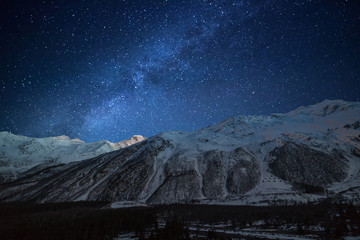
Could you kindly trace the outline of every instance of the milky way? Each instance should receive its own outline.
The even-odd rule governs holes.
[[[0,130],[35,137],[55,136],[64,134],[90,141],[105,139],[116,141],[128,138],[135,134],[141,134],[148,137],[167,130],[190,131],[217,123],[231,116],[268,114],[275,112],[286,112],[302,105],[312,104],[327,99],[341,99],[358,102],[360,95],[360,7],[358,1],[260,1],[190,1],[166,0],[160,1],[45,1],[10,1],[2,5],[0,28],[1,37],[0,108]]]

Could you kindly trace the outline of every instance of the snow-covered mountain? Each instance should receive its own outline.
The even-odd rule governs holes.
[[[268,116],[247,116],[231,117],[216,125],[192,132],[168,131],[131,146],[87,160],[46,168],[13,182],[0,185],[0,201],[33,200],[40,202],[55,201],[102,200],[114,202],[121,201],[134,201],[148,203],[200,202],[207,203],[240,204],[259,204],[271,201],[310,201],[327,197],[347,199],[359,203],[360,195],[360,103],[337,100],[331,101],[327,100],[317,104],[299,108],[286,114],[275,114]]]
[[[91,158],[99,155],[126,147],[146,139],[139,135],[135,135],[131,138],[117,143],[112,143],[108,141],[103,141],[87,143],[79,139],[71,139],[64,135],[55,137],[43,138],[31,138],[17,135],[7,132],[0,132],[0,182],[5,181],[13,180],[20,176],[26,171],[36,166],[38,168],[63,163],[67,163]]]

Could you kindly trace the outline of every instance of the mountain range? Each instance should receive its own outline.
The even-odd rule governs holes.
[[[7,132],[0,132],[0,182],[10,181],[22,176],[31,169],[34,171],[38,168],[87,159],[97,156],[104,153],[109,152],[130,146],[146,139],[142,136],[136,135],[127,140],[115,143],[110,142],[105,140],[91,143],[86,143],[78,138],[72,139],[64,135],[55,137],[43,138],[31,138],[17,135]]]
[[[31,140],[37,142],[41,140],[48,142],[66,141],[69,147],[64,150],[56,147],[58,154],[53,154],[54,150],[48,150],[39,163],[31,157],[26,159],[16,158],[22,154],[32,155],[43,147],[28,148],[26,143],[11,145],[12,139],[27,138],[1,132],[1,165],[6,166],[26,166],[28,170],[0,185],[0,201],[25,201],[48,202],[89,200],[90,201],[127,202],[138,202],[142,204],[196,203],[221,204],[268,204],[316,201],[327,198],[360,203],[360,103],[337,100],[326,100],[314,105],[302,107],[285,114],[274,114],[267,116],[245,116],[231,117],[218,124],[191,132],[170,131],[162,133],[144,140],[140,136],[128,146],[106,142],[93,143],[87,146],[79,140],[62,137]],[[17,155],[11,155],[9,151],[3,151],[9,145],[13,146]],[[75,154],[71,149],[79,149]]]

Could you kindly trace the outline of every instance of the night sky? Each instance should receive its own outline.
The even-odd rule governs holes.
[[[148,137],[169,130],[191,131],[217,123],[231,116],[282,113],[292,110],[302,105],[314,104],[325,99],[340,99],[359,102],[360,92],[360,2],[355,0],[341,1],[332,0],[260,1],[160,0],[86,1],[28,1],[2,1],[0,15],[0,130],[33,137],[57,136],[62,134],[88,141],[102,140],[119,141],[138,133]]]

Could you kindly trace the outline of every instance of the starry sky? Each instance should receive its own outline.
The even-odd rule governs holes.
[[[303,105],[313,104],[326,99],[340,99],[359,102],[360,92],[360,2],[355,0],[297,0],[293,1],[279,0],[152,0],[84,1],[78,0],[2,1],[0,17],[0,130],[33,137],[65,135],[87,141],[109,140],[115,142],[139,134],[149,137],[168,130],[191,131],[217,123],[231,116],[244,115],[258,115],[287,112]]]

